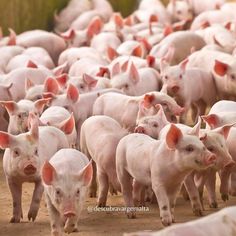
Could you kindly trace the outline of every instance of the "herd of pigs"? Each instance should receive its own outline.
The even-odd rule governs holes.
[[[171,0],[166,9],[159,0],[141,0],[138,9],[126,18],[115,12],[106,0],[71,0],[67,7],[55,16],[55,33],[39,30],[28,31],[17,35],[11,28],[9,36],[0,38],[0,147],[5,150],[3,158],[3,167],[7,183],[12,196],[13,208],[11,223],[20,223],[22,216],[21,196],[23,182],[33,182],[35,186],[28,214],[29,221],[36,219],[42,195],[44,191],[51,224],[51,234],[55,236],[78,231],[78,221],[86,197],[98,197],[97,206],[105,207],[109,190],[113,195],[121,191],[127,211],[128,218],[136,218],[135,206],[144,206],[146,201],[157,200],[162,224],[166,227],[174,222],[174,211],[177,195],[182,188],[184,198],[189,198],[193,212],[197,216],[203,216],[203,191],[206,187],[209,206],[217,209],[216,191],[220,191],[222,200],[227,201],[229,197],[236,196],[236,127],[236,55],[236,3],[227,3],[222,0]],[[214,214],[189,223],[176,225],[155,233],[137,233],[140,235],[236,235],[236,207],[228,207]],[[216,177],[219,173],[220,188],[216,190]]]

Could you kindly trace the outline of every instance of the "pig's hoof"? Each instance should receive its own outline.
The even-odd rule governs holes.
[[[173,221],[172,217],[168,215],[165,215],[161,217],[161,219],[163,226],[166,226],[164,227],[171,225]]]
[[[193,209],[193,212],[195,216],[203,216],[203,212],[202,209],[198,208],[194,208],[196,209]]]
[[[14,216],[10,219],[10,223],[20,223],[20,217],[16,217]]]
[[[209,204],[209,207],[212,208],[218,208],[218,206],[217,202],[213,202]]]
[[[62,233],[58,231],[51,231],[51,236],[62,236]]]
[[[69,234],[73,232],[78,232],[78,229],[76,225],[74,224],[68,224],[70,225],[66,225],[64,228],[64,232]]]
[[[96,198],[96,191],[91,190],[89,193],[89,197],[92,198]]]
[[[102,202],[98,202],[97,207],[105,207],[106,205],[106,203]]]
[[[37,212],[39,211],[35,210],[32,210],[30,209],[28,213],[28,220],[31,221],[31,219],[33,223],[34,222],[37,216]]]
[[[118,195],[118,193],[116,189],[111,185],[110,184],[109,191],[111,195]]]
[[[228,194],[221,194],[221,197],[223,201],[228,201],[229,199],[229,198]]]
[[[136,217],[136,213],[132,211],[129,211],[125,214],[127,214],[127,218],[130,219],[135,219]]]

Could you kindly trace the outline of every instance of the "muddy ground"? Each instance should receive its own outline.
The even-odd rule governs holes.
[[[151,211],[137,213],[137,219],[127,219],[123,212],[88,212],[87,208],[96,206],[96,199],[88,199],[84,208],[79,225],[79,232],[71,235],[78,236],[76,235],[91,236],[95,235],[97,236],[106,235],[119,236],[126,232],[130,232],[144,230],[158,230],[162,228],[159,218],[159,213],[157,205],[153,204],[147,204],[150,210]],[[7,186],[2,168],[2,157],[0,160],[0,230],[0,236],[49,236],[50,232],[49,217],[45,205],[44,200],[42,201],[38,216],[34,223],[27,221],[27,213],[29,206],[33,188],[33,185],[27,183],[23,185],[23,211],[24,217],[22,222],[18,224],[13,224],[9,223],[12,211],[12,201],[10,193]],[[177,222],[184,222],[196,219],[191,210],[190,203],[183,200],[181,196],[177,199],[177,204],[175,212],[175,217]],[[122,196],[109,196],[108,205],[117,206],[123,206],[123,201]],[[236,201],[236,197],[230,197],[230,200],[226,204],[219,198],[219,208],[231,205],[235,205]],[[205,215],[210,214],[216,210],[210,209],[205,203]]]

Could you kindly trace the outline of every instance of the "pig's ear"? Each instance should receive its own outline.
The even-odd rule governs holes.
[[[61,124],[59,124],[59,126],[60,130],[61,130],[67,135],[71,134],[73,131],[75,126],[75,122],[73,112],[72,112],[69,118],[64,121],[63,120]]]
[[[35,86],[35,84],[28,78],[26,78],[25,83],[25,91],[27,91],[31,88]]]
[[[31,60],[29,60],[26,67],[29,68],[36,68],[34,69],[38,68],[37,64],[35,63]]]
[[[144,105],[144,101],[142,101],[141,103],[140,101],[139,108],[137,116],[137,120],[139,120],[143,117],[147,115],[147,109]]]
[[[219,124],[220,120],[219,122],[219,117],[215,114],[208,114],[210,115],[201,116],[202,118],[210,127],[212,129],[216,128]]]
[[[15,115],[18,110],[18,106],[16,102],[12,101],[1,101],[0,104],[4,106],[6,109],[9,115]]]
[[[106,73],[109,78],[110,76],[110,72],[108,68],[106,67],[100,67],[99,70],[99,72],[97,72],[96,76],[103,77],[105,76]]]
[[[64,73],[62,74],[61,74],[55,78],[61,88],[65,88],[68,80],[69,80],[69,78],[68,74]]]
[[[43,93],[43,98],[48,98],[55,99],[57,96],[54,94],[50,92],[47,92]]]
[[[227,73],[229,66],[228,64],[221,62],[217,60],[215,60],[214,70],[216,74],[220,75],[218,76],[223,76]]]
[[[112,68],[111,78],[112,77],[113,77],[119,74],[121,71],[120,63],[118,62],[114,64]]]
[[[168,26],[165,26],[163,33],[164,37],[165,37],[174,32],[174,31],[171,25],[166,25]]]
[[[149,67],[153,67],[155,64],[155,60],[156,60],[154,56],[148,55],[146,58],[147,63]]]
[[[45,105],[49,105],[50,101],[51,103],[51,98],[42,98],[44,99],[40,99],[35,102],[34,101],[34,106],[39,114],[40,114],[42,113],[45,106]]]
[[[44,92],[49,92],[55,94],[55,95],[59,93],[59,88],[58,84],[56,80],[50,77],[49,78],[48,77],[44,83]]]
[[[162,73],[169,67],[169,63],[164,59],[166,58],[161,58],[160,63],[160,72]]]
[[[69,29],[69,30],[65,32],[60,34],[61,37],[65,40],[73,40],[75,38],[76,34],[75,30],[73,29]]]
[[[187,57],[186,59],[181,62],[180,64],[180,68],[185,74],[186,67],[189,60]]]
[[[79,94],[78,90],[74,85],[70,84],[69,85],[67,89],[67,98],[73,102],[73,103],[77,102],[78,98],[79,98]]]
[[[171,124],[170,128],[166,136],[166,142],[167,146],[171,149],[176,149],[176,147],[181,139],[182,139],[183,135],[180,129],[178,128],[173,124]]]
[[[66,70],[67,72],[68,66],[68,62],[63,63],[62,65],[60,65],[53,69],[53,73],[55,76],[59,76],[65,72]]]
[[[225,25],[224,23],[224,27],[228,30],[230,30],[232,25],[232,22],[231,21],[227,22]]]
[[[145,94],[143,100],[143,105],[148,108],[151,106],[153,101],[154,101],[155,97],[153,94]]]
[[[15,137],[12,135],[2,131],[0,131],[0,148],[3,149],[9,148],[15,140]]]
[[[167,119],[167,118],[164,111],[162,106],[160,104],[156,104],[155,107],[159,106],[158,107],[158,111],[157,115],[160,117],[161,117],[163,124],[166,125],[170,123]]]
[[[171,62],[174,56],[175,52],[175,47],[171,45],[168,49],[166,53],[163,58],[164,58],[165,61],[169,63]]]
[[[130,79],[135,83],[137,83],[140,79],[138,71],[133,62],[132,62],[129,69],[129,79]]]
[[[98,80],[95,79],[91,76],[85,73],[83,75],[83,81],[87,84],[89,88],[93,88],[96,87]]]
[[[133,49],[132,54],[134,56],[138,57],[142,57],[143,55],[143,49],[141,45],[138,45],[137,47]]]
[[[201,127],[201,123],[202,121],[200,115],[198,118],[198,122],[197,122],[189,133],[190,135],[194,135],[198,137],[199,137],[199,135]]]
[[[107,55],[109,60],[111,61],[115,59],[115,58],[119,56],[119,55],[116,50],[109,46],[107,48]]]
[[[204,29],[210,27],[211,25],[209,21],[205,21],[201,23],[201,29]]]
[[[114,21],[116,26],[121,29],[124,27],[124,21],[120,13],[114,13],[113,16]]]
[[[14,30],[10,28],[8,29],[10,33],[9,38],[7,45],[9,46],[16,45],[16,34]]]
[[[100,17],[95,17],[91,22],[88,27],[87,32],[87,36],[90,40],[95,34],[98,34],[101,30],[103,26],[103,23]]]
[[[83,168],[79,174],[79,179],[83,181],[82,182],[84,186],[88,186],[91,183],[93,175],[93,171],[92,160],[90,160],[90,162]]]
[[[224,136],[225,139],[227,139],[231,128],[236,124],[234,123],[235,124],[225,125],[215,130],[217,131],[217,132]]]
[[[39,120],[37,116],[32,112],[30,112],[29,115],[28,119],[28,123],[30,127],[30,131],[29,132],[31,137],[36,141],[38,141],[39,137]]]
[[[43,166],[42,169],[42,178],[43,182],[47,185],[52,185],[53,182],[56,178],[57,174],[55,168],[47,161],[46,161]]]
[[[124,72],[128,70],[129,62],[129,60],[127,60],[122,64],[121,69],[123,72]]]

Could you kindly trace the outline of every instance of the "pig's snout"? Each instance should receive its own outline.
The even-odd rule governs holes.
[[[174,86],[173,85],[171,89],[174,94],[178,93],[178,92],[180,88],[179,86],[175,85]]]
[[[205,164],[208,166],[209,165],[215,164],[216,162],[216,156],[214,155],[211,155],[207,156],[205,160]]]
[[[66,211],[68,212],[64,212],[64,217],[69,218],[76,216],[76,213],[72,211]]]
[[[36,167],[31,164],[27,165],[24,169],[24,173],[27,175],[32,175],[36,173],[37,169]]]
[[[136,133],[140,133],[145,134],[145,130],[144,127],[140,126],[137,126],[134,131]]]

